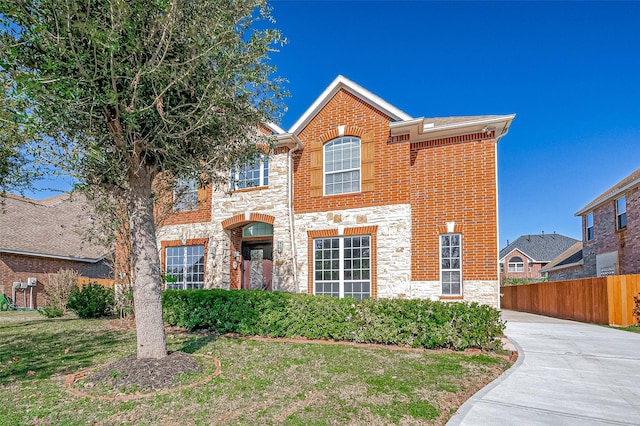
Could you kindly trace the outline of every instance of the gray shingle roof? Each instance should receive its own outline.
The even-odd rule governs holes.
[[[91,224],[91,211],[84,198],[79,195],[64,194],[44,200],[38,201],[9,194],[5,194],[4,205],[0,207],[0,251],[69,258],[90,261],[97,261],[106,255],[110,251],[102,246],[86,241],[84,237]]]
[[[521,236],[500,251],[499,257],[501,261],[511,252],[515,249],[517,249],[537,262],[549,262],[554,259],[560,254],[577,242],[578,240],[558,234],[547,234],[525,235]]]

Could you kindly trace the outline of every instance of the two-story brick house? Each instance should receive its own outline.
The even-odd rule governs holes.
[[[580,278],[613,275],[636,274],[640,273],[640,169],[638,169],[600,195],[576,213],[582,220],[583,236],[581,249],[572,254],[569,250],[554,261],[554,267],[548,271],[550,280]],[[581,253],[581,258],[577,257]]]
[[[515,115],[432,118],[414,118],[346,78],[339,75],[287,132],[272,123],[268,127],[276,141],[273,153],[232,171],[230,187],[199,190],[185,182],[185,193],[175,195],[174,211],[158,227],[158,241],[165,273],[175,278],[167,286],[177,288],[259,288],[341,296],[422,298],[464,300],[499,306],[496,143],[506,134]]]

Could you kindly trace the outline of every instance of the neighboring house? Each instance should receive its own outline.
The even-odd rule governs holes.
[[[81,196],[65,194],[40,201],[33,200],[5,193],[4,203],[0,207],[0,290],[10,297],[15,296],[17,307],[42,307],[46,302],[42,293],[48,281],[47,274],[57,272],[61,269],[71,269],[76,271],[82,276],[92,278],[105,278],[110,276],[111,270],[105,258],[108,251],[105,247],[87,242],[84,238],[84,233],[93,219],[90,214],[86,203]]]
[[[569,271],[561,269],[549,270],[549,278],[555,280],[594,277],[613,275],[640,274],[640,169],[638,169],[579,210],[576,215],[582,218],[583,237],[582,246],[582,257],[578,261],[583,265],[576,265]],[[560,257],[559,262],[568,261]]]
[[[559,255],[573,245],[578,242],[578,240],[555,233],[551,234],[543,234],[525,235],[521,236],[501,250],[499,256],[501,279],[501,283],[508,279],[540,280],[545,276],[541,273],[541,269]]]
[[[582,241],[578,241],[573,245],[559,255],[540,270],[547,277],[548,281],[555,281],[575,279],[581,277],[583,272],[583,245]]]
[[[231,184],[224,188],[198,189],[195,183],[181,182],[174,196],[174,211],[158,225],[158,243],[168,288],[267,289],[338,296],[464,300],[499,306],[497,227],[496,143],[506,134],[515,115],[432,118],[414,118],[346,78],[339,75],[287,132],[273,124],[267,125],[276,142],[274,151],[230,172]]]

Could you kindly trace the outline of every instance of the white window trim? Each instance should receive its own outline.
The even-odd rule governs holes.
[[[463,296],[464,293],[463,288],[463,274],[462,270],[463,260],[463,250],[462,233],[453,233],[439,234],[439,264],[440,274],[439,278],[440,286],[440,294],[443,296]],[[442,269],[442,238],[447,235],[449,236],[458,235],[460,239],[460,245],[459,243],[460,251],[460,257],[459,268],[455,268]],[[456,272],[456,271],[460,273],[460,293],[451,293],[447,294],[443,293],[442,280],[443,272]]]
[[[339,254],[338,260],[339,264],[339,275],[338,279],[339,287],[339,298],[344,298],[345,279],[344,278],[344,242],[346,238],[369,237],[369,279],[348,280],[348,281],[361,282],[369,281],[369,298],[373,297],[373,285],[372,272],[373,268],[372,261],[372,257],[373,247],[371,246],[372,240],[371,235],[365,234],[363,235],[336,236],[326,237],[320,237],[312,239],[313,249],[313,267],[312,269],[313,277],[312,281],[313,285],[313,294],[316,295],[316,282],[325,282],[326,280],[316,280],[315,276],[316,270],[315,264],[316,262],[316,256],[315,243],[317,240],[338,239],[340,244],[338,246]],[[335,282],[335,280],[328,280],[330,282]]]
[[[626,229],[627,225],[626,220],[626,212],[627,204],[626,195],[623,195],[615,200],[616,222],[616,228],[617,230]],[[619,209],[618,202],[623,199],[624,199],[624,211],[621,212]],[[620,226],[620,221],[623,214],[625,217],[625,224],[624,226]]]
[[[266,154],[260,154],[259,157],[259,184],[256,186],[250,186],[240,187],[238,184],[240,180],[240,169],[245,168],[249,163],[246,163],[240,166],[232,168],[231,175],[230,190],[233,191],[256,188],[268,187],[268,184],[265,184],[265,162]],[[269,175],[269,171],[268,167],[269,161],[266,161],[267,165],[267,175],[266,177],[268,181]],[[255,164],[255,160],[250,163],[252,164]]]
[[[182,264],[181,266],[183,270],[183,280],[180,282],[165,283],[165,289],[169,286],[177,285],[181,285],[181,288],[171,288],[174,289],[180,289],[184,290],[199,289],[204,288],[204,284],[206,280],[206,272],[203,273],[202,287],[197,287],[187,288],[186,274],[184,274],[184,270],[187,265],[188,253],[187,247],[202,247],[203,253],[203,257],[207,249],[201,244],[195,244],[191,245],[173,246],[165,247],[165,268],[169,269],[168,268],[168,253],[169,249],[182,249]],[[206,263],[206,259],[203,259],[203,271]],[[200,284],[199,280],[197,283]]]
[[[198,210],[198,191],[199,191],[197,179],[193,178],[181,178],[176,181],[174,190],[173,191],[173,212],[185,212]],[[184,208],[185,200],[184,200],[187,196],[192,197],[195,193],[195,204],[194,208]]]
[[[339,136],[341,137],[335,138],[323,145],[322,150],[323,179],[323,196],[329,196],[349,194],[359,193],[362,192],[362,142],[361,138],[354,136]],[[344,169],[338,171],[326,172],[326,147],[333,142],[337,141],[339,139],[343,139],[345,138],[353,138],[358,140],[358,144],[360,161],[360,166],[356,168]],[[336,174],[355,171],[359,171],[358,189],[354,191],[337,193],[327,194],[326,187],[326,180],[327,174]]]
[[[585,237],[586,241],[592,241],[595,237],[594,220],[594,216],[593,212],[586,214],[585,221],[586,228]],[[591,225],[589,225],[589,218],[591,218]],[[591,233],[589,232],[591,229]]]

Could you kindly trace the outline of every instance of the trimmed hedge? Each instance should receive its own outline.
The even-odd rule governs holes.
[[[475,303],[441,302],[427,300],[367,299],[360,302],[352,298],[343,298],[254,290],[168,290],[163,293],[163,307],[165,322],[190,329],[208,328],[220,334],[231,333],[277,337],[300,337],[312,339],[325,339],[429,348],[448,348],[459,350],[474,348],[492,350],[500,348],[498,337],[502,335],[505,327],[498,310],[489,306]]]

